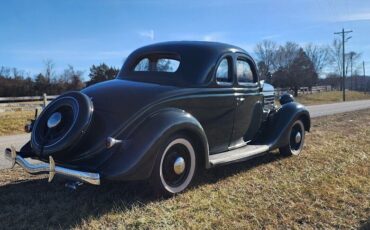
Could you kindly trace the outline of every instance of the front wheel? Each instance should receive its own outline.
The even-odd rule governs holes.
[[[289,138],[289,142],[286,146],[279,148],[280,153],[285,156],[298,155],[300,154],[303,148],[305,137],[305,130],[303,122],[300,120],[296,120],[292,125],[290,129]]]
[[[152,174],[151,182],[157,195],[170,196],[181,192],[187,188],[191,183],[195,173],[196,167],[196,157],[194,148],[191,140],[187,136],[183,135],[176,135],[166,142],[160,149]]]

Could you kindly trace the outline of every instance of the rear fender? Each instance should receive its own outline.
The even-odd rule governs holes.
[[[164,109],[149,116],[131,133],[129,137],[99,170],[104,177],[110,180],[135,180],[146,179],[150,176],[154,166],[159,148],[163,142],[167,140],[172,134],[179,132],[184,132],[191,135],[191,138],[199,144],[200,151],[204,158],[204,162],[208,162],[208,142],[201,124],[190,114],[180,109],[171,108],[169,109]]]

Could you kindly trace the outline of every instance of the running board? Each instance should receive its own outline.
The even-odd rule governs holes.
[[[270,146],[266,145],[245,145],[247,146],[243,147],[233,150],[220,153],[211,155],[209,157],[209,162],[211,166],[212,167],[218,165],[228,164],[229,163],[242,161],[255,157],[264,153],[268,151]]]

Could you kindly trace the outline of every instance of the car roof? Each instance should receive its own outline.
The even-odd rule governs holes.
[[[247,53],[245,50],[239,47],[232,45],[224,43],[219,42],[207,41],[167,41],[169,42],[165,42],[157,43],[145,46],[137,50],[145,51],[143,50],[162,49],[172,49],[174,48],[178,50],[187,49],[195,49],[206,48],[210,48],[217,52],[223,52],[226,50],[233,50],[236,52],[240,52]]]
[[[155,53],[162,54],[177,54],[180,58],[180,65],[178,69],[175,73],[156,73],[154,74],[167,75],[172,75],[172,77],[163,78],[167,83],[169,82],[175,85],[188,85],[199,86],[207,82],[209,75],[214,68],[217,62],[221,56],[227,53],[242,53],[249,56],[245,50],[239,47],[225,43],[204,41],[172,41],[168,42],[163,42],[145,46],[134,51],[127,59],[119,75],[119,78],[145,79],[149,79],[149,74],[153,75],[153,72],[136,72],[132,71],[137,62],[147,55]]]

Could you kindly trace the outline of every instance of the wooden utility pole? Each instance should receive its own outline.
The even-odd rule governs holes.
[[[350,90],[353,90],[353,74],[352,67],[353,69],[353,64],[352,59],[353,61],[353,56],[354,52],[350,52],[350,74],[351,74],[350,77]]]
[[[343,65],[342,69],[343,69],[342,83],[343,99],[344,102],[345,100],[345,42],[351,38],[352,37],[345,38],[346,34],[353,32],[352,30],[350,31],[346,31],[345,32],[344,27],[341,32],[335,32],[334,34],[338,35],[342,35],[342,51]]]

